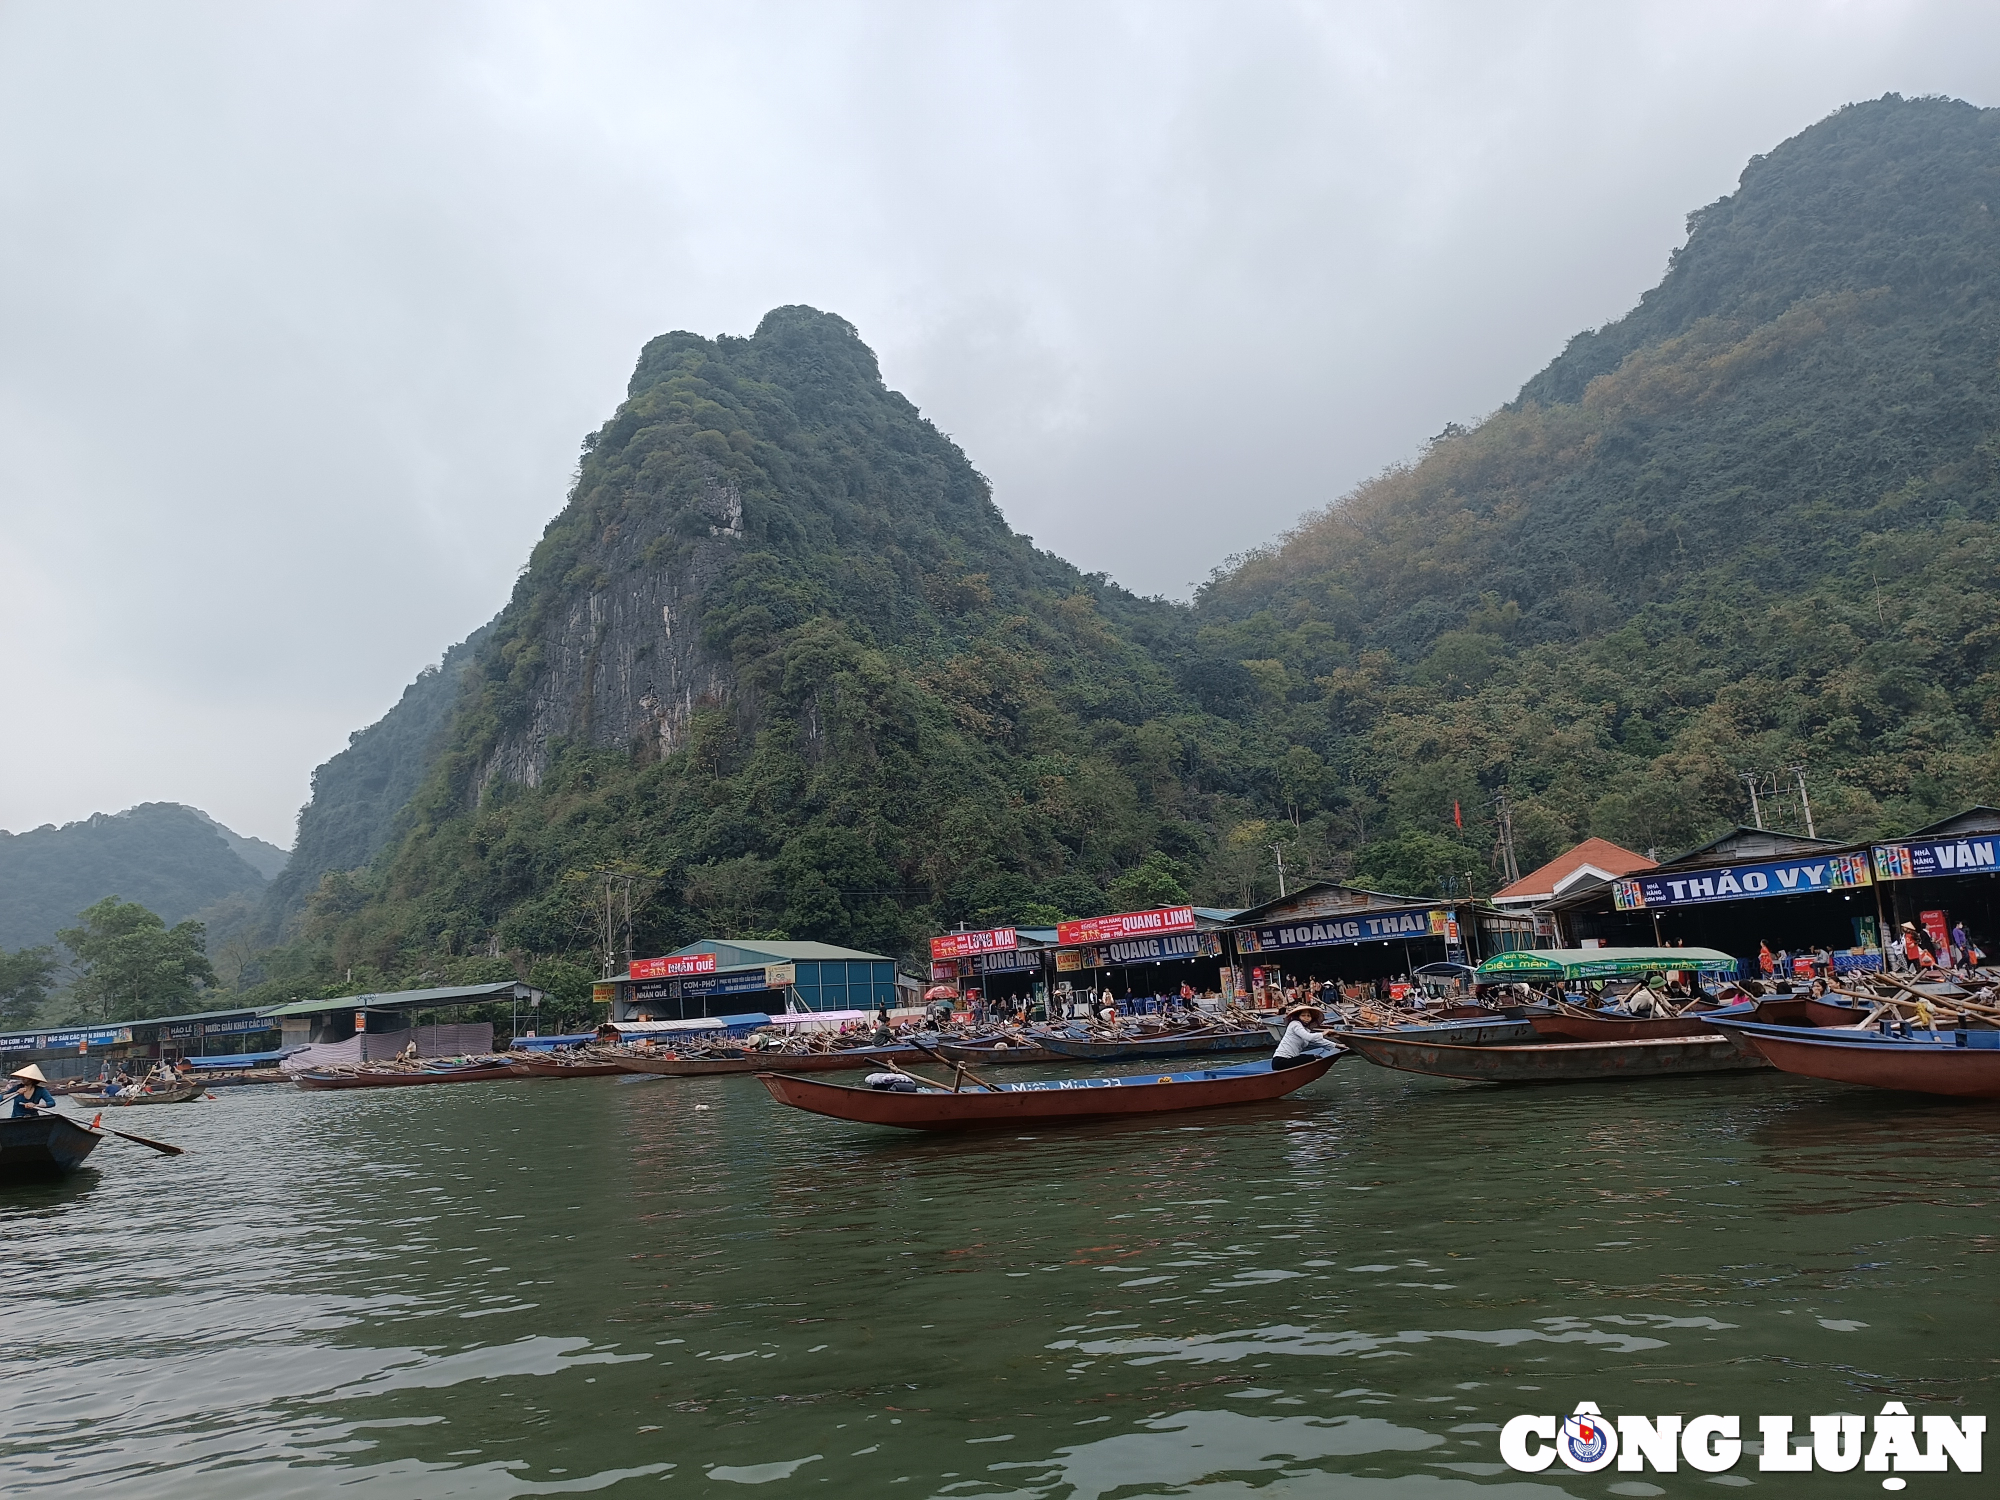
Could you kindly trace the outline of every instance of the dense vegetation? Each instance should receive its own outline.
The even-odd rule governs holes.
[[[1821,833],[1893,832],[1997,792],[2000,642],[1990,608],[2000,567],[2000,249],[1997,115],[1946,101],[1888,99],[1842,111],[1750,165],[1736,194],[1690,217],[1688,244],[1630,317],[1579,338],[1507,408],[1309,517],[1283,542],[1220,571],[1189,609],[1135,598],[1011,534],[966,458],[882,381],[852,328],[805,308],[779,309],[748,340],[669,334],[647,346],[621,409],[587,444],[576,489],[466,670],[422,783],[370,863],[326,868],[288,947],[265,958],[263,993],[526,969],[573,995],[595,969],[606,886],[634,893],[635,947],[655,952],[705,932],[790,934],[903,953],[946,923],[1037,920],[1189,896],[1232,905],[1273,894],[1271,843],[1288,843],[1287,865],[1420,894],[1496,884],[1494,797],[1509,794],[1523,869],[1589,832],[1663,852],[1715,833],[1748,811],[1739,773],[1804,765]],[[551,623],[615,587],[625,570],[680,569],[699,592],[701,642],[726,680],[674,743],[553,743],[532,779],[494,773],[549,688]],[[741,540],[717,551],[716,485],[742,496]]]
[[[0,831],[0,948],[46,945],[86,907],[113,893],[145,905],[174,923],[236,895],[260,898],[270,877],[283,869],[286,853],[263,841],[235,834],[194,808],[168,803],[147,803],[117,814],[102,814],[60,827],[49,826],[18,834]]]

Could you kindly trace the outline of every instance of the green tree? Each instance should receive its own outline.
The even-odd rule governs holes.
[[[21,1027],[33,1024],[52,989],[59,964],[52,946],[25,947],[10,953],[0,950],[0,1023],[10,1027]]]
[[[1107,887],[1106,894],[1113,911],[1137,911],[1184,904],[1190,899],[1186,887],[1189,871],[1179,862],[1157,851],[1149,855],[1139,866],[1116,877]]]
[[[79,913],[79,926],[58,931],[58,939],[74,956],[83,970],[73,990],[88,1016],[103,1021],[147,1018],[192,1010],[199,991],[218,982],[205,951],[205,924],[189,920],[167,928],[162,918],[142,905],[110,896]]]

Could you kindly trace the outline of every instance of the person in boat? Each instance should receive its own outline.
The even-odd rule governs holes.
[[[55,1110],[56,1099],[46,1085],[47,1080],[38,1065],[31,1063],[10,1075],[5,1090],[0,1092],[0,1104],[5,1104],[5,1118],[23,1118]]]
[[[1309,1002],[1292,1007],[1287,1013],[1287,1026],[1277,1045],[1271,1061],[1273,1070],[1281,1070],[1310,1061],[1309,1048],[1334,1048],[1337,1044],[1333,1038],[1310,1027],[1324,1024],[1324,1013],[1318,1004]]]
[[[398,1054],[398,1061],[405,1063],[415,1063],[418,1059],[418,1050],[416,1041],[413,1037]]]

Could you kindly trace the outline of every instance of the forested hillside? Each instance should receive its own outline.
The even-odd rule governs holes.
[[[1326,763],[1314,793],[1322,860],[1353,859],[1371,878],[1418,890],[1448,870],[1491,871],[1493,796],[1511,792],[1524,867],[1593,832],[1640,849],[1684,847],[1749,814],[1740,772],[1804,765],[1820,832],[1845,836],[1903,829],[1995,791],[2000,665],[1995,586],[2000,576],[2000,111],[1894,97],[1845,109],[1749,165],[1735,194],[1689,216],[1689,238],[1661,283],[1621,322],[1580,337],[1507,408],[1469,431],[1449,428],[1418,461],[1361,487],[1205,588],[1197,604],[1205,657],[1245,663],[1258,699],[1245,727],[1310,748]]]
[[[1274,893],[1269,844],[1289,843],[1288,865],[1416,893],[1496,883],[1494,797],[1509,794],[1524,868],[1590,832],[1666,852],[1716,832],[1748,812],[1739,773],[1804,765],[1821,833],[1892,832],[1996,791],[2000,457],[2000,137],[1995,111],[1895,97],[1844,110],[1749,164],[1737,193],[1690,216],[1688,243],[1628,318],[1577,339],[1506,408],[1310,516],[1285,540],[1218,573],[1190,609],[1136,598],[1012,534],[967,458],[893,391],[851,326],[808,308],[773,311],[750,339],[669,334],[647,345],[619,412],[587,441],[578,481],[499,618],[427,700],[438,728],[384,720],[347,754],[424,772],[414,797],[380,794],[294,924],[295,941],[266,965],[275,991],[355,971],[354,983],[534,964],[589,969],[608,875],[632,881],[637,946],[654,952],[707,931],[819,938],[903,953],[941,924],[1051,918],[1187,895],[1233,905]],[[330,766],[306,819],[332,818]]]
[[[171,925],[235,896],[260,897],[269,876],[283,869],[286,853],[263,841],[235,834],[194,808],[168,803],[147,803],[116,814],[102,814],[60,827],[50,826],[17,834],[0,831],[0,949],[51,944],[57,931],[73,924],[81,911],[108,896],[116,895],[148,907]]]

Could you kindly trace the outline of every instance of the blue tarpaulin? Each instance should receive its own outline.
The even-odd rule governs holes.
[[[261,1052],[204,1057],[190,1057],[183,1059],[192,1067],[205,1069],[226,1069],[266,1065],[279,1061],[297,1048]]]
[[[595,1032],[568,1035],[543,1037],[516,1036],[512,1044],[514,1048],[524,1050],[547,1051],[559,1048],[580,1046],[597,1040]]]

